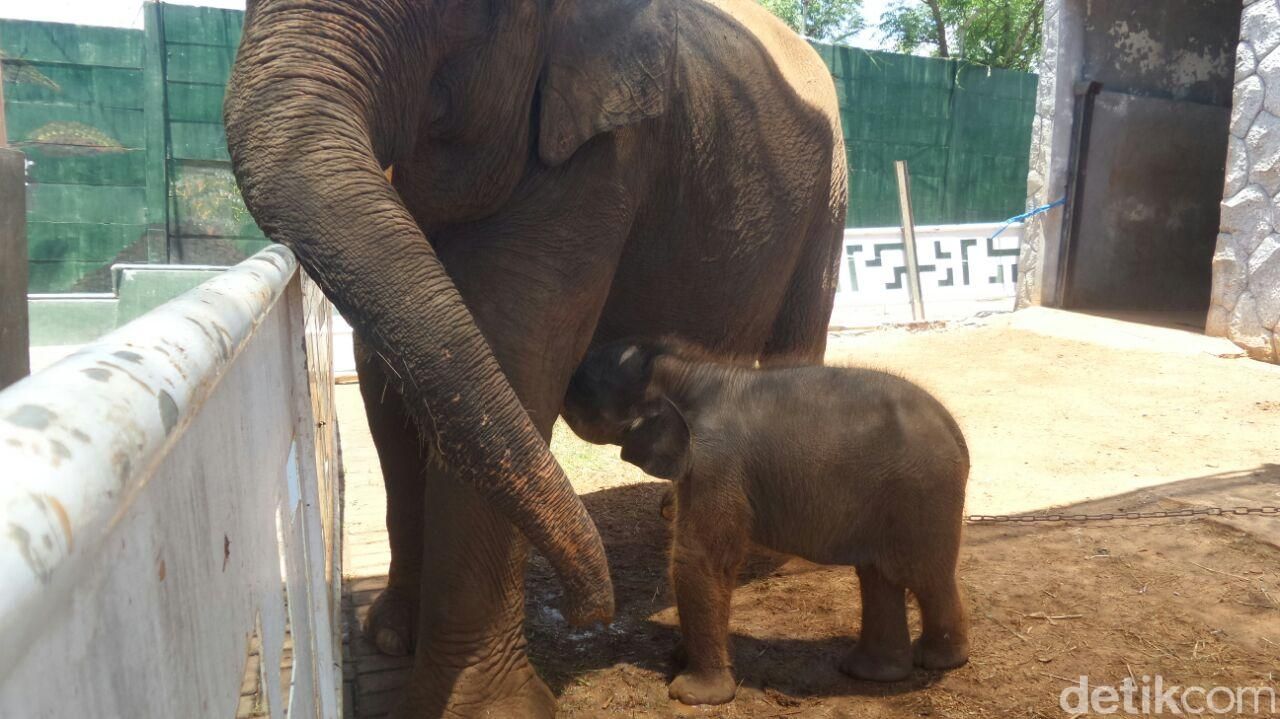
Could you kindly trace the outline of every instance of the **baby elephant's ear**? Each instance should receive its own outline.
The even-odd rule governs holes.
[[[648,474],[658,478],[674,480],[684,475],[690,467],[691,436],[687,423],[676,407],[665,397],[654,403],[628,431],[623,441],[621,455],[622,459],[639,467]]]

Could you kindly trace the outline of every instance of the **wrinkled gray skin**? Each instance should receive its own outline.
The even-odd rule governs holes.
[[[248,208],[269,237],[287,245],[357,331],[362,392],[387,486],[391,563],[387,588],[370,611],[366,632],[387,653],[416,652],[413,673],[395,716],[552,716],[554,699],[528,663],[524,652],[522,574],[529,540],[548,558],[565,588],[565,615],[578,624],[608,618],[613,612],[612,586],[597,530],[546,445],[571,373],[590,344],[628,335],[670,333],[719,349],[762,358],[822,357],[845,211],[846,171],[834,87],[820,57],[751,0],[249,0],[243,38],[228,90],[225,116],[232,163]]]
[[[682,633],[681,669],[669,688],[671,697],[688,704],[720,704],[732,699],[736,690],[728,648],[729,605],[736,575],[749,542],[821,563],[856,566],[862,598],[861,637],[840,665],[843,672],[863,680],[896,681],[907,677],[914,666],[944,670],[965,664],[969,655],[967,615],[955,577],[970,456],[957,423],[934,397],[902,378],[874,370],[812,366],[764,370],[707,362],[697,351],[672,341],[638,342],[623,340],[593,349],[575,373],[565,400],[564,416],[573,431],[589,441],[622,445],[621,457],[654,476],[675,481],[675,524],[671,568]],[[905,591],[910,590],[921,606],[923,633],[913,647],[908,630]]]

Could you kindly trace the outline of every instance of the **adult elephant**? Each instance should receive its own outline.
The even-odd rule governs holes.
[[[397,716],[551,716],[555,699],[530,666],[524,653],[522,575],[528,540],[550,560],[565,589],[565,615],[576,624],[612,617],[613,595],[601,539],[547,445],[570,375],[590,345],[622,336],[668,333],[734,354],[819,360],[824,350],[846,204],[846,171],[836,100],[828,71],[810,47],[750,0],[251,0],[224,112],[232,161],[248,208],[269,237],[287,245],[357,330],[361,387],[386,481],[392,557],[388,587],[370,612],[368,631],[384,652],[416,651],[414,670]]]

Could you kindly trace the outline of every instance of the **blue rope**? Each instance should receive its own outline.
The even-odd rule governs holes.
[[[1009,219],[994,233],[988,239],[988,241],[994,240],[1013,224],[1047,212],[1052,209],[1066,204],[1067,198],[1065,197],[1056,201],[1029,211]]]

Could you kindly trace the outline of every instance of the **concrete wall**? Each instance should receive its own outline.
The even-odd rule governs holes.
[[[1065,211],[1057,210],[1030,222],[1021,260],[1020,306],[1043,304],[1119,309],[1207,309],[1209,296],[1209,271],[1217,222],[1216,200],[1226,153],[1226,109],[1229,105],[1242,0],[1166,0],[1157,3],[1084,0],[1046,1],[1045,45],[1029,178],[1029,204],[1036,207],[1066,196],[1073,178],[1081,184]],[[1082,94],[1086,82],[1100,83],[1104,91],[1085,130],[1078,126],[1084,103]],[[1070,278],[1064,276],[1064,224],[1071,234]],[[1077,143],[1086,169],[1073,177]]]
[[[1280,0],[1246,0],[1235,72],[1234,98],[1220,234],[1214,256],[1212,302],[1206,329],[1209,334],[1226,336],[1246,349],[1253,358],[1280,362],[1280,238],[1277,234],[1277,221],[1273,214],[1280,200]]]
[[[1240,26],[1241,0],[1160,0],[1156,2],[1106,0],[1087,3],[1083,43],[1083,74],[1088,79],[1102,83],[1108,91],[1227,107],[1231,104],[1234,54]]]

